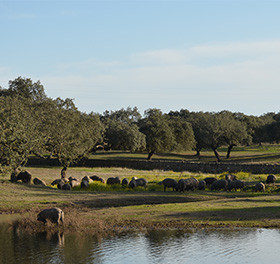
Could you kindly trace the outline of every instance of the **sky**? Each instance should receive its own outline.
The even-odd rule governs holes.
[[[0,86],[8,89],[8,82],[20,76],[41,82],[44,86],[46,94],[52,98],[72,98],[80,111],[102,113],[106,110],[112,111],[136,106],[141,113],[150,108],[157,108],[166,113],[182,109],[193,111],[212,111],[216,112],[226,110],[253,115],[261,115],[268,112],[280,112],[280,1],[238,0],[203,1],[177,0],[134,0],[126,1],[112,0],[72,1],[62,0],[4,1],[0,0]]]

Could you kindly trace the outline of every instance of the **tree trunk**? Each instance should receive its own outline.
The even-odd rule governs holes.
[[[215,156],[217,160],[217,162],[220,162],[221,161],[220,156],[217,150],[217,148],[212,147],[212,149],[214,152]]]
[[[17,182],[17,175],[18,175],[20,171],[19,167],[17,167],[13,169],[11,174],[10,179],[12,183]]]
[[[196,152],[195,157],[196,155],[199,159],[200,157],[200,150],[198,149],[196,149]]]
[[[61,171],[61,177],[62,179],[66,178],[66,172],[67,168],[65,165]]]
[[[228,147],[227,154],[226,158],[229,159],[230,158],[230,154],[232,149],[235,145],[231,145],[229,146]]]
[[[151,160],[152,155],[156,152],[152,150],[153,151],[150,151],[148,155],[147,160]]]

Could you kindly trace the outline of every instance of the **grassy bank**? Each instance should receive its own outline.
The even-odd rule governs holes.
[[[5,214],[20,214],[24,216],[17,221],[18,226],[28,230],[57,229],[52,223],[45,226],[36,220],[36,216],[40,210],[56,206],[64,210],[65,214],[65,225],[58,228],[65,231],[102,232],[118,232],[133,229],[178,228],[225,227],[280,227],[280,200],[278,183],[268,187],[265,193],[255,193],[248,187],[245,191],[229,192],[207,190],[181,193],[169,191],[163,193],[163,187],[156,183],[168,177],[176,179],[194,176],[199,179],[209,176],[205,174],[178,173],[170,171],[139,171],[127,169],[105,168],[88,169],[84,168],[70,168],[67,176],[72,176],[80,179],[84,176],[96,175],[106,178],[113,176],[132,178],[134,176],[147,178],[150,186],[146,189],[140,188],[133,190],[119,186],[114,188],[99,184],[92,186],[86,190],[80,190],[64,191],[49,187],[42,187],[18,183],[14,184],[10,183],[7,176],[2,179],[0,185],[0,213]],[[60,168],[28,168],[34,177],[39,177],[49,184],[52,180],[59,178]],[[267,175],[254,175],[247,173],[237,173],[238,178],[245,180],[249,185],[261,180],[265,180]],[[210,175],[223,179],[224,174],[219,175]]]

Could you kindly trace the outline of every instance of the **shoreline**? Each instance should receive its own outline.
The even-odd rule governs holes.
[[[194,222],[178,221],[169,221],[153,222],[155,221],[147,222],[146,221],[138,222],[125,221],[116,223],[112,227],[111,223],[100,222],[100,221],[87,225],[73,225],[68,223],[63,225],[57,226],[56,224],[48,223],[46,225],[35,222],[29,218],[23,218],[8,222],[10,226],[19,230],[31,233],[39,233],[43,232],[50,233],[54,233],[61,232],[66,234],[71,233],[76,233],[107,236],[110,235],[118,235],[123,233],[136,232],[147,232],[164,230],[165,231],[170,231],[187,232],[201,230],[224,229],[237,229],[241,228],[252,229],[280,229],[280,224],[278,221],[277,223],[268,221],[255,223],[251,223],[251,221],[226,222],[222,221],[217,222],[199,221]]]
[[[37,221],[36,217],[40,210],[36,209],[24,209],[17,211],[6,213],[1,212],[0,217],[6,216],[11,217],[10,224],[22,230],[30,232],[56,232],[61,231],[66,233],[77,232],[103,235],[118,234],[125,232],[144,232],[154,230],[176,230],[180,231],[191,230],[223,228],[280,228],[280,215],[272,217],[274,211],[279,209],[279,205],[271,207],[264,209],[264,207],[247,209],[246,212],[237,216],[234,210],[222,210],[220,206],[214,210],[208,212],[204,210],[193,212],[193,205],[204,202],[202,200],[197,202],[193,202],[178,204],[168,204],[146,205],[98,208],[86,208],[74,205],[64,206],[59,206],[65,212],[65,220],[64,224],[58,226],[49,222],[45,225],[41,222]],[[220,204],[228,203],[229,206],[234,203],[233,199],[228,198],[225,200],[210,201]],[[181,208],[190,206],[191,211],[182,212]],[[168,207],[169,212],[163,213],[163,207]],[[255,200],[246,198],[246,203],[250,203]],[[54,203],[48,207],[58,207]],[[270,199],[267,203],[271,203]],[[264,201],[258,200],[263,203]]]

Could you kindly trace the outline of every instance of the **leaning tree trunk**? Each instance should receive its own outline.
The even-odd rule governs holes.
[[[62,170],[61,171],[61,177],[62,179],[66,178],[66,174],[67,166],[64,166]]]
[[[217,150],[217,148],[212,147],[212,149],[214,152],[215,156],[217,160],[217,162],[220,162],[221,161],[220,156]]]
[[[152,150],[153,151],[150,151],[148,155],[147,160],[151,160],[152,155],[156,152]]]
[[[229,159],[230,157],[230,155],[232,148],[236,145],[232,144],[234,145],[229,145],[228,147],[227,154],[226,158]]]

